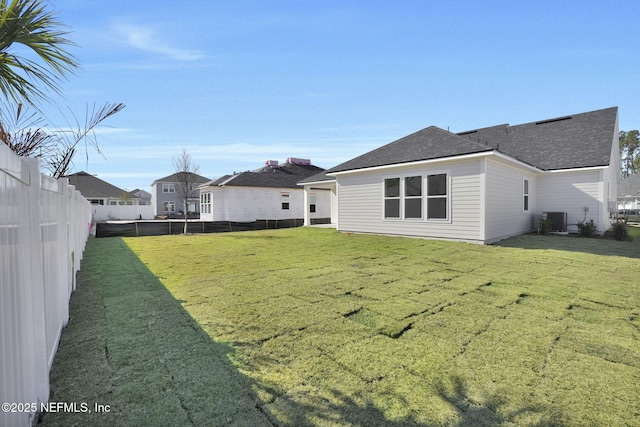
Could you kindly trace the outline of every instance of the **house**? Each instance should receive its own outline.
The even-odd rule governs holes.
[[[176,217],[183,216],[185,211],[189,217],[198,217],[200,210],[200,206],[198,194],[196,187],[201,184],[210,181],[210,179],[191,172],[179,172],[154,181],[151,186],[151,204],[153,207],[154,216],[159,216]],[[180,194],[181,183],[186,181],[193,183],[193,188],[189,196],[186,208]],[[188,175],[187,180],[182,180],[179,176],[184,173]]]
[[[251,171],[227,175],[199,186],[201,205],[201,219],[205,221],[221,221],[250,222],[260,219],[272,220],[301,219],[305,217],[305,206],[309,207],[307,215],[315,222],[330,218],[330,191],[308,191],[305,196],[304,188],[297,182],[319,173],[325,169],[313,165],[309,159],[289,158],[282,164],[275,160],[268,160],[264,167]]]
[[[139,189],[135,189],[133,190],[128,192],[128,195],[129,199],[134,200],[138,200],[140,205],[151,205],[151,193],[148,192],[144,190]]]
[[[96,177],[96,176],[83,171],[66,176],[71,184],[92,204],[92,213],[94,221],[113,220],[152,219],[151,211],[144,198],[144,190],[139,190],[132,192],[128,192]]]
[[[70,185],[74,185],[77,190],[93,205],[116,205],[129,199],[129,195],[126,191],[98,178],[94,175],[82,171],[67,176]]]
[[[308,192],[320,186],[332,189],[336,196],[336,218],[331,219],[341,231],[424,237],[488,244],[516,235],[536,230],[543,215],[556,222],[558,229],[576,233],[578,223],[593,220],[599,233],[606,231],[615,215],[619,164],[618,133],[618,108],[605,109],[512,126],[505,124],[457,133],[431,126],[336,166],[326,171],[328,179],[302,183]]]
[[[631,209],[636,210],[640,209],[640,174],[633,174],[618,181],[618,209],[623,210]]]

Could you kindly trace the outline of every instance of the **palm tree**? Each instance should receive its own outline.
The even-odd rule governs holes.
[[[6,99],[18,103],[24,100],[33,105],[35,99],[47,99],[47,94],[38,86],[39,82],[56,93],[60,93],[59,81],[68,73],[73,72],[79,67],[75,57],[64,48],[74,45],[66,36],[68,32],[59,29],[64,25],[56,20],[53,12],[46,10],[43,0],[0,0],[0,90]],[[36,58],[30,59],[15,52],[16,45],[21,45],[30,49]]]

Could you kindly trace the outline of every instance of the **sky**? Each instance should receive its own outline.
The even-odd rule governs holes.
[[[257,169],[268,160],[284,161],[289,157],[305,158],[326,169],[431,125],[457,132],[505,123],[512,125],[618,106],[620,131],[640,128],[640,8],[638,0],[602,1],[471,1],[439,0],[405,1],[295,0],[287,1],[201,0],[179,1],[141,0],[49,0],[49,9],[54,10],[76,46],[70,49],[82,67],[62,84],[64,97],[55,98],[56,105],[43,108],[50,123],[61,127],[73,117],[83,122],[86,110],[110,102],[123,102],[127,108],[105,121],[95,132],[101,153],[81,150],[74,160],[73,171],[85,171],[125,190],[150,189],[153,181],[174,173],[173,159],[186,149],[201,175],[211,179],[235,172]]]

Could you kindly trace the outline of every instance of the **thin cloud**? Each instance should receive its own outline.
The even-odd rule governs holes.
[[[177,47],[164,40],[160,31],[152,27],[124,22],[116,22],[111,26],[115,31],[126,40],[127,44],[134,48],[164,56],[177,61],[193,61],[198,60],[204,57],[204,53],[200,50],[188,49]]]

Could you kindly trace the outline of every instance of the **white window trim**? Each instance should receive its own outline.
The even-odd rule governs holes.
[[[452,197],[451,192],[452,185],[451,172],[449,169],[435,169],[433,170],[424,170],[386,175],[382,177],[382,213],[381,211],[382,220],[386,222],[414,222],[437,223],[452,223],[451,206],[451,201]],[[428,198],[428,175],[439,175],[441,174],[446,175],[446,187],[447,191],[446,198],[446,218],[427,218]],[[406,218],[405,209],[405,177],[422,176],[422,196],[419,197],[422,199],[422,218]],[[395,178],[400,178],[400,212],[400,217],[385,217],[385,199],[396,199],[385,197],[385,180]],[[432,198],[440,198],[444,196],[429,196]],[[412,198],[418,198],[418,196],[413,196]]]
[[[175,184],[171,183],[163,183],[162,186],[162,192],[165,193],[175,193]]]

